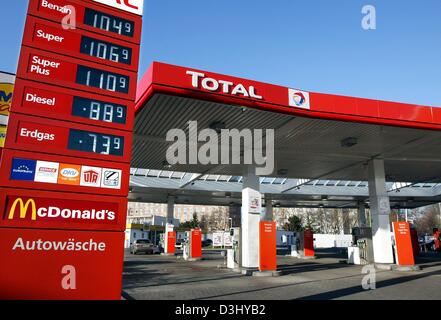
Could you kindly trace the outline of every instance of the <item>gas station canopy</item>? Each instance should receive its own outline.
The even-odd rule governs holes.
[[[216,205],[227,206],[240,204],[242,200],[242,176],[204,175],[187,184],[188,178],[197,174],[175,172],[160,170],[137,169],[131,168],[129,201],[138,202],[167,203],[167,196],[173,196],[175,204]],[[265,202],[269,198],[276,207],[301,208],[357,208],[362,203],[369,204],[368,184],[366,181],[322,180],[308,181],[298,187],[284,191],[289,186],[302,181],[298,179],[289,179],[262,177],[260,181],[260,190],[265,196]],[[441,184],[421,183],[411,185],[388,182],[387,187],[390,198],[391,208],[397,209],[416,208],[441,202]]]
[[[386,176],[390,190],[400,191],[401,196],[409,192],[410,201],[400,204],[405,207],[415,207],[414,197],[423,189],[427,199],[438,195],[436,183],[441,182],[441,160],[438,155],[441,151],[441,108],[423,106],[309,92],[187,68],[154,62],[143,78],[138,87],[132,161],[132,168],[181,172],[195,172],[195,174],[182,174],[180,181],[167,182],[163,189],[175,190],[174,183],[181,189],[188,190],[202,184],[201,176],[242,176],[244,165],[200,164],[185,164],[167,165],[166,152],[171,143],[166,141],[167,132],[171,129],[181,129],[188,134],[188,121],[197,121],[198,129],[213,128],[220,123],[224,129],[275,129],[275,167],[270,179],[280,178],[283,182],[276,186],[277,190],[272,190],[273,184],[262,184],[262,193],[279,194],[280,202],[283,207],[284,197],[293,200],[298,192],[303,198],[307,192],[310,198],[320,195],[339,196],[354,196],[335,202],[332,206],[347,206],[348,200],[368,199],[367,182],[355,188],[356,192],[338,189],[349,187],[337,185],[341,181],[355,181],[362,182],[367,180],[367,161],[377,158],[384,159]],[[240,199],[240,187],[226,180],[218,191],[235,192]],[[133,188],[153,185],[145,179],[141,181],[134,174],[131,184]],[[317,186],[316,181],[335,181],[332,192],[319,189],[327,186]],[[219,186],[219,182],[204,181],[207,192],[215,192]],[[287,206],[303,206],[302,203],[286,202]],[[301,96],[301,100],[293,100],[293,95]],[[320,198],[320,205],[326,205],[326,201]]]

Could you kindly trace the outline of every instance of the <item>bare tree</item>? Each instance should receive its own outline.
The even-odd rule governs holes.
[[[207,230],[210,232],[222,230],[227,230],[228,226],[228,220],[229,212],[227,207],[216,207],[210,214],[207,218]]]
[[[351,229],[358,224],[357,212],[356,210],[348,209],[336,209],[314,208],[276,208],[274,211],[278,227],[281,228],[286,224],[291,216],[295,215],[301,218],[304,227],[310,228],[316,233],[335,234],[339,234],[343,232],[349,233]]]
[[[438,211],[435,207],[431,206],[418,218],[414,221],[415,226],[417,230],[418,234],[424,235],[425,234],[432,234],[433,232],[433,228],[439,227],[439,224]]]

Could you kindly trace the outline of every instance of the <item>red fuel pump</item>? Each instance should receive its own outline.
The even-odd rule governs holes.
[[[190,241],[191,249],[190,247],[191,257],[194,259],[201,259],[202,257],[202,233],[200,229],[196,228],[191,230],[191,243]]]
[[[304,256],[307,257],[314,257],[315,255],[314,244],[314,240],[313,231],[310,229],[306,229],[304,232]]]
[[[190,231],[187,232],[187,239],[183,249],[183,255],[185,260],[191,260],[189,261],[200,260],[202,257],[202,233],[200,229],[199,228],[195,228]]]
[[[438,228],[434,228],[434,239],[435,251],[441,251],[441,234]]]

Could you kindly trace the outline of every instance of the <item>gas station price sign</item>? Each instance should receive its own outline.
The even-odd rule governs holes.
[[[99,101],[87,98],[83,98],[75,96],[73,99],[72,110],[72,114],[76,116],[82,117],[88,119],[102,121],[110,123],[118,123],[123,124],[126,122],[127,114],[127,110],[126,106]]]
[[[17,75],[21,78],[43,82],[50,84],[56,83],[63,86],[79,90],[84,90],[96,93],[118,97],[131,100],[135,100],[137,78],[136,74],[125,70],[113,68],[102,64],[93,63],[38,50],[23,47],[20,59],[27,62],[20,64]]]
[[[130,165],[142,19],[143,0],[30,0],[17,73],[17,81],[9,122],[9,130],[0,164],[0,210],[5,213],[0,221],[0,231],[4,237],[0,237],[0,259],[2,264],[0,279],[0,299],[120,299],[121,295],[124,235],[130,175]],[[35,252],[11,249],[18,237],[41,239],[47,244],[64,242],[63,249],[53,248],[40,250],[39,243]],[[69,268],[75,288],[67,287],[63,265]],[[67,241],[75,246],[67,248]],[[110,268],[110,272],[101,272]]]
[[[74,129],[70,129],[69,133],[68,144],[68,150],[75,150],[92,153],[96,153],[106,155],[123,156],[124,144],[124,136],[117,136],[109,135],[93,132]]]
[[[91,26],[102,31],[108,32],[128,37],[133,38],[134,36],[135,23],[133,21],[101,12],[90,8],[86,8],[84,14],[84,19],[83,21],[85,25]]]
[[[129,90],[130,78],[126,76],[116,73],[109,71],[94,68],[87,66],[82,65],[78,65],[77,68],[76,84],[81,84],[87,86],[101,89],[113,92],[123,93],[127,94]]]
[[[21,115],[11,118],[11,128],[16,129],[10,131],[11,139],[6,140],[6,148],[27,150],[62,155],[70,155],[76,157],[99,159],[121,162],[130,162],[130,145],[132,137],[130,132],[92,127],[78,124],[73,129],[71,124],[61,121],[38,118]]]
[[[99,63],[104,63],[110,66],[136,71],[138,69],[139,53],[139,46],[135,44],[106,37],[98,34],[76,29],[64,30],[60,24],[29,16],[26,22],[26,30],[30,30],[24,34],[23,44],[24,45],[57,53],[62,52],[76,58],[78,58]]]
[[[19,79],[17,79],[14,92],[14,97],[11,108],[13,112],[55,119],[82,123],[96,126],[100,126],[128,131],[133,125],[134,112],[133,108],[129,108],[128,101],[77,91]]]
[[[30,15],[39,17],[59,23],[68,15],[72,13],[71,7],[75,8],[75,23],[77,28],[134,43],[139,45],[141,36],[142,20],[141,16],[118,10],[90,2],[75,0],[30,0],[29,11]]]

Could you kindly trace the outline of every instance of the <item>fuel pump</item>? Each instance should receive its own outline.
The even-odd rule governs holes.
[[[359,264],[368,264],[374,261],[373,256],[372,233],[372,229],[368,227],[357,227],[352,229],[353,246],[348,248],[348,263]]]
[[[190,259],[190,245],[189,240],[191,236],[191,231],[186,231],[185,234],[185,238],[182,242],[183,257],[185,261]]]
[[[314,237],[313,232],[310,228],[300,232],[297,232],[294,240],[294,244],[291,245],[291,252],[290,256],[295,257],[307,259],[311,259],[315,258],[314,241]]]
[[[311,229],[307,229],[301,232],[300,233],[299,241],[300,243],[300,249],[301,257],[304,258],[315,258],[314,239],[314,235],[312,230]]]
[[[233,248],[227,250],[227,267],[231,269],[236,269],[240,268],[241,264],[241,238],[240,229],[239,227],[235,227],[230,229],[230,234],[232,238],[233,246]]]
[[[441,233],[438,228],[434,228],[433,230],[434,236],[433,234],[434,240],[434,250],[437,252],[441,252]]]
[[[185,260],[193,261],[202,259],[202,233],[200,229],[198,228],[194,228],[196,229],[191,229],[191,231],[187,231],[186,234],[186,238],[183,244],[183,256]]]
[[[298,233],[296,233],[295,238],[294,236],[293,242],[290,246],[291,251],[289,255],[288,253],[288,256],[296,257],[300,257],[300,252],[299,254],[300,248],[300,234]]]
[[[164,254],[167,255],[174,255],[175,253],[176,233],[174,230],[174,225],[172,224],[166,224],[164,238]]]

